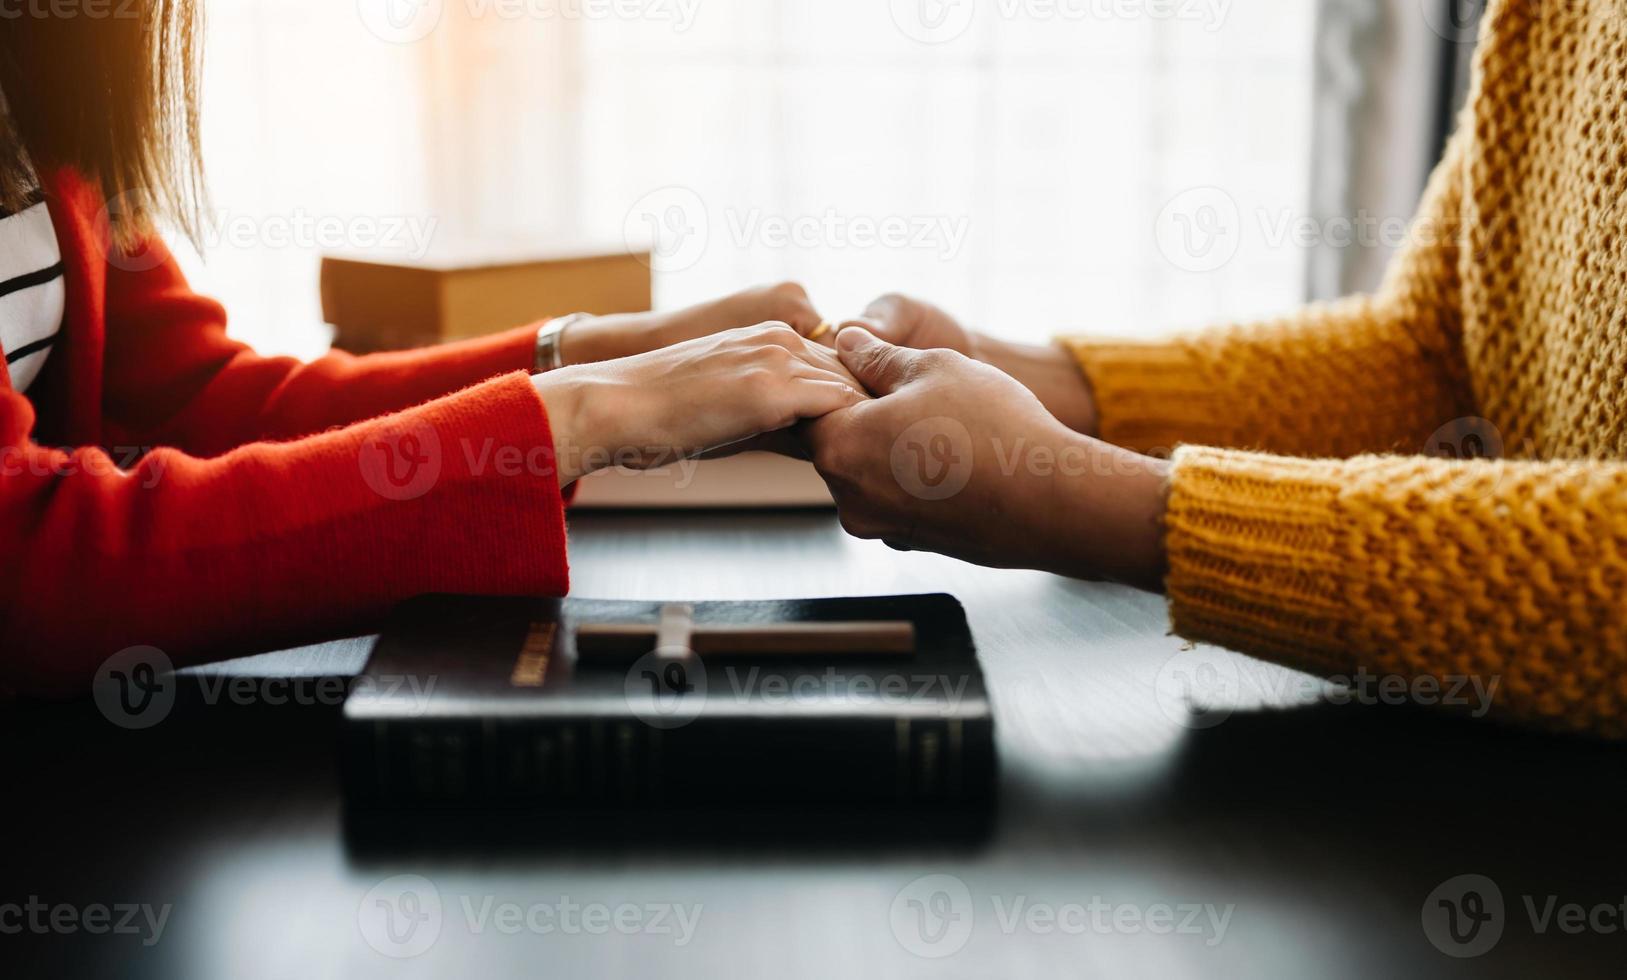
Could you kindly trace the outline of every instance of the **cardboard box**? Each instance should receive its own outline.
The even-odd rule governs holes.
[[[605,314],[648,310],[652,303],[649,254],[606,251],[519,257],[440,253],[418,261],[387,256],[324,256],[320,277],[323,318],[335,327],[335,347],[356,353],[406,349],[488,334],[549,317],[577,312]]]

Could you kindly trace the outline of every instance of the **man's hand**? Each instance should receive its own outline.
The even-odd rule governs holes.
[[[929,303],[898,294],[887,294],[873,301],[860,318],[843,322],[845,326],[861,326],[888,343],[918,350],[949,349],[992,365],[1024,384],[1056,418],[1075,431],[1093,435],[1099,430],[1093,396],[1087,380],[1070,354],[1057,345],[1028,345],[1003,341],[965,328],[945,311]]]
[[[822,322],[803,287],[795,283],[783,283],[749,290],[674,312],[622,314],[594,317],[572,323],[561,338],[560,351],[566,365],[593,363],[648,352],[711,334],[770,321],[785,323],[806,337]]]
[[[1003,372],[948,350],[915,351],[879,340],[863,328],[849,327],[840,332],[836,345],[841,361],[875,397],[802,426],[810,456],[836,498],[844,528],[859,537],[880,539],[901,550],[929,550],[990,566],[1039,568],[1084,578],[1110,578],[1156,589],[1163,578],[1162,525],[1167,465],[1075,433],[1057,421],[1031,392]]]

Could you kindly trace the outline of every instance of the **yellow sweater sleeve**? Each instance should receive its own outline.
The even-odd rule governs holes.
[[[1218,328],[1168,340],[1136,342],[1077,337],[1060,340],[1075,356],[1093,387],[1104,440],[1143,452],[1166,455],[1182,442],[1298,455],[1348,456],[1364,452],[1420,452],[1431,433],[1450,420],[1474,414],[1461,343],[1459,267],[1467,129],[1454,139],[1430,182],[1406,248],[1397,257],[1379,294],[1317,305],[1275,321]]]
[[[1490,693],[1492,713],[1527,723],[1627,738],[1627,463],[1452,461],[1416,455],[1439,426],[1476,413],[1462,349],[1461,226],[1467,129],[1460,131],[1430,183],[1410,245],[1397,257],[1379,294],[1316,307],[1274,322],[1217,329],[1159,344],[1066,339],[1094,387],[1104,439],[1147,452],[1175,450],[1166,526],[1172,623],[1178,634],[1327,675],[1434,677],[1441,692],[1467,681]]]
[[[1458,461],[1371,455],[1347,460],[1312,460],[1188,446],[1175,454],[1167,526],[1172,624],[1180,635],[1325,674],[1371,673],[1459,681],[1473,678],[1492,691],[1493,714],[1548,727],[1627,737],[1627,463]]]

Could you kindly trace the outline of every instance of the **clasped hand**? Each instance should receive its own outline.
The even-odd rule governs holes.
[[[768,447],[810,458],[828,484],[848,532],[905,550],[931,550],[990,566],[1039,568],[1083,578],[1108,578],[1156,588],[1164,573],[1161,533],[1168,465],[1087,436],[1095,427],[1094,407],[1082,375],[1061,350],[1006,345],[966,331],[935,306],[886,295],[821,345],[806,337],[820,321],[800,287],[784,283],[673,314],[599,319],[580,335],[568,334],[563,349],[574,365],[533,379],[548,408],[562,485],[602,465],[657,466],[710,451]]]
[[[1111,445],[1065,427],[1025,385],[999,369],[949,349],[914,350],[882,341],[861,325],[842,329],[836,343],[842,363],[873,396],[799,427],[808,454],[835,497],[845,530],[861,538],[880,539],[896,549],[933,551],[987,566],[1043,569],[1080,578],[1111,579],[1156,589],[1163,575],[1161,525],[1167,464]]]

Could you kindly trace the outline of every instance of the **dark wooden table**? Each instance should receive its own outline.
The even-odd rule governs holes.
[[[1128,590],[899,553],[844,537],[831,515],[583,515],[573,518],[573,576],[577,595],[650,599],[740,598],[949,591],[965,603],[996,702],[1002,768],[999,803],[987,841],[971,844],[924,833],[790,834],[724,817],[699,827],[635,816],[626,836],[590,843],[540,827],[533,846],[362,853],[346,840],[333,748],[336,710],[317,678],[355,674],[369,647],[365,638],[234,661],[206,673],[308,681],[300,704],[185,703],[147,731],[118,729],[87,704],[16,708],[6,714],[5,853],[0,881],[0,976],[284,977],[918,976],[1618,976],[1627,960],[1622,749],[1586,740],[1529,734],[1416,708],[1327,703],[1304,676],[1170,638],[1162,600]],[[96,905],[170,909],[156,943],[142,915],[124,932],[87,933]],[[1461,913],[1481,911],[1475,958],[1424,918],[1444,898]],[[1566,932],[1568,905],[1582,907],[1583,930]],[[1181,691],[1191,689],[1210,710],[1194,716]],[[26,921],[29,900],[57,910]]]

